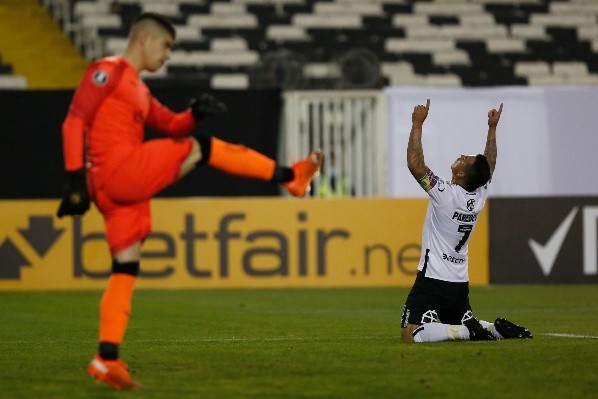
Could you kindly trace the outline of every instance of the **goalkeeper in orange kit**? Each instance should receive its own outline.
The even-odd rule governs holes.
[[[104,218],[108,243],[112,257],[111,276],[100,303],[99,349],[88,368],[89,375],[118,389],[134,389],[142,386],[132,379],[119,356],[119,348],[123,341],[128,322],[135,280],[138,274],[142,243],[151,231],[150,199],[161,190],[177,181],[197,165],[205,164],[234,175],[281,183],[294,197],[304,195],[321,162],[321,152],[315,151],[290,167],[278,166],[275,161],[247,147],[228,143],[211,136],[189,136],[197,123],[207,117],[218,115],[226,111],[224,104],[206,93],[191,101],[190,108],[177,114],[159,103],[139,77],[141,71],[156,71],[168,60],[175,37],[175,29],[164,17],[153,13],[143,13],[135,21],[130,30],[127,48],[121,56],[108,57],[93,63],[88,67],[74,96],[62,128],[64,157],[68,181],[57,216],[85,214],[92,200]],[[171,137],[143,142],[146,125]]]

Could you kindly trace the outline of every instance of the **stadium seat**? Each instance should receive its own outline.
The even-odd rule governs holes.
[[[522,62],[515,64],[514,71],[517,76],[525,77],[538,76],[546,76],[550,75],[550,67],[549,63],[542,61],[530,61],[526,62]]]
[[[566,83],[570,85],[593,86],[594,86],[598,85],[598,77],[597,73],[592,75],[577,75],[567,76],[566,79]]]
[[[116,55],[122,53],[126,49],[127,43],[127,39],[119,37],[108,37],[104,42],[104,54],[109,55]]]
[[[76,19],[80,19],[85,16],[94,14],[99,15],[104,15],[109,13],[111,8],[111,4],[107,2],[97,1],[77,1],[73,6],[73,14]]]
[[[554,75],[558,75],[567,77],[574,76],[581,76],[588,75],[588,68],[586,63],[582,62],[554,62],[552,65],[552,70]]]
[[[408,52],[416,52],[429,53],[437,51],[449,51],[455,49],[455,41],[450,39],[442,38],[421,39],[416,41],[410,40],[407,38],[389,38],[384,45],[387,52],[395,52],[399,53]]]
[[[249,88],[249,78],[247,74],[238,73],[236,74],[224,74],[216,73],[212,75],[210,83],[211,88],[216,89],[235,89],[240,90]]]
[[[328,15],[326,14],[295,14],[292,19],[292,23],[297,26],[308,28],[356,28],[361,27],[362,22],[359,15],[337,14]]]
[[[271,25],[267,27],[266,34],[266,38],[275,41],[279,41],[283,42],[288,41],[311,41],[310,35],[307,34],[304,27],[287,25]]]
[[[143,12],[152,12],[161,14],[170,17],[176,17],[181,15],[180,9],[178,4],[174,3],[147,3],[143,2],[145,3],[141,3],[141,8]]]
[[[524,40],[515,38],[488,38],[486,41],[486,47],[489,52],[493,53],[516,52],[525,52],[526,48]]]
[[[27,80],[24,76],[9,74],[0,74],[0,89],[12,89],[10,90],[19,89],[27,89]]]
[[[430,86],[453,87],[458,87],[462,85],[461,80],[458,75],[452,74],[432,74],[426,76],[423,81],[423,84]]]
[[[446,2],[427,2],[419,1],[414,4],[414,8],[413,10],[415,14],[436,15],[445,15],[478,14],[483,12],[483,4],[470,3],[465,1],[453,2],[454,1]]]
[[[539,25],[517,24],[512,24],[510,27],[510,35],[512,38],[523,39],[532,39],[545,40],[549,39],[549,38],[544,27]]]
[[[466,51],[459,49],[446,51],[432,53],[432,60],[435,65],[443,66],[446,65],[470,65],[471,63],[470,57]]]
[[[176,25],[175,28],[177,39],[177,41],[186,40],[194,41],[202,39],[201,30],[194,26],[180,25]]]
[[[559,85],[563,85],[567,83],[567,81],[564,77],[560,76],[550,75],[544,76],[530,76],[528,79],[529,84],[535,86],[544,86]]]
[[[346,14],[365,16],[384,16],[384,11],[381,3],[363,2],[315,2],[312,10],[317,14],[339,15]]]

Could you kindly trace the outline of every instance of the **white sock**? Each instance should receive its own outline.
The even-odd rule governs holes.
[[[436,342],[447,341],[449,340],[448,331],[447,332],[448,325],[439,323],[424,323],[414,331],[413,336],[415,342]]]
[[[489,331],[498,339],[504,339],[504,338],[496,329],[493,323],[489,323],[489,322],[483,320],[479,320],[479,321],[483,328],[484,328]]]
[[[469,340],[470,338],[470,334],[468,328],[464,325],[450,325],[448,329],[449,334],[449,338],[453,340]]]
[[[415,342],[439,342],[451,340],[469,340],[470,336],[469,331],[465,325],[451,325],[439,323],[424,323],[414,331],[413,337]],[[505,339],[496,330],[494,324],[483,320],[479,320],[482,327],[488,330],[498,339]]]

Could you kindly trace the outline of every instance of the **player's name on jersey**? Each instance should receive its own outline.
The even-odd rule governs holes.
[[[456,219],[457,221],[466,222],[475,222],[477,219],[478,215],[477,213],[471,214],[463,214],[458,212],[454,212],[452,219]]]

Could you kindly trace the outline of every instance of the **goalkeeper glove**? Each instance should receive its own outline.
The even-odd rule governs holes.
[[[83,215],[90,207],[90,201],[86,185],[85,169],[80,169],[72,172],[68,172],[68,180],[66,185],[61,203],[57,212],[57,216],[60,218],[65,215]]]
[[[214,116],[219,116],[225,113],[227,110],[226,106],[221,102],[211,95],[207,93],[203,93],[197,98],[192,98],[190,102],[191,111],[196,121],[200,121],[207,117]]]

